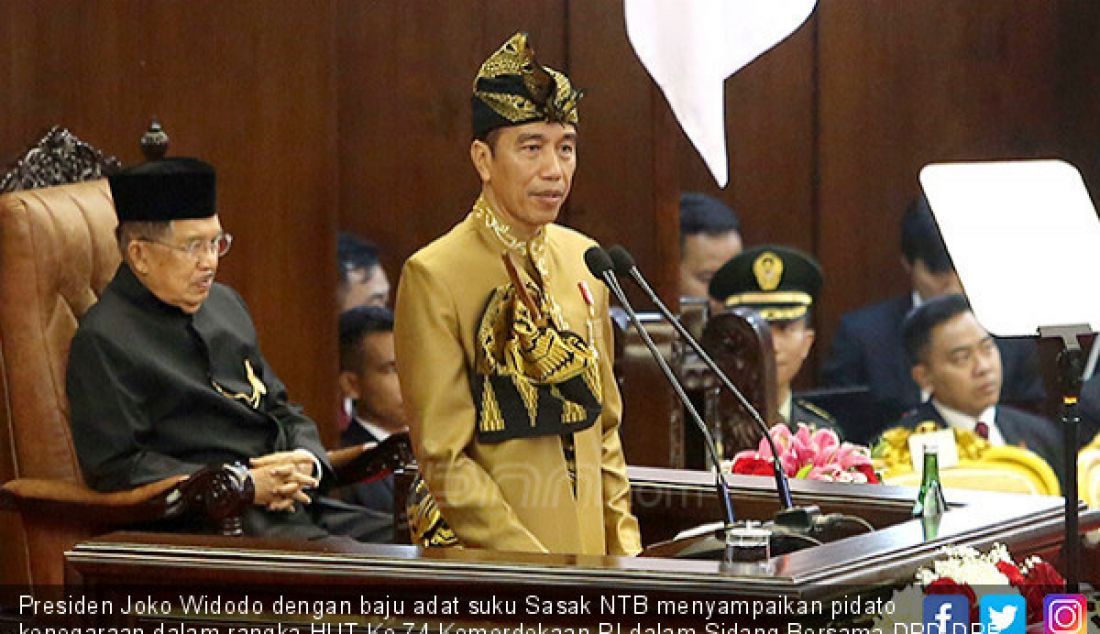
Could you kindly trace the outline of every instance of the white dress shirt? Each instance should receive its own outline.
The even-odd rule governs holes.
[[[393,433],[383,428],[376,425],[359,416],[355,416],[354,421],[370,434],[380,443],[390,436]]]
[[[996,405],[990,407],[983,411],[977,418],[945,405],[933,398],[932,404],[949,427],[953,429],[959,429],[974,432],[978,421],[984,422],[988,427],[988,440],[992,446],[1003,446],[1007,443],[996,424]]]

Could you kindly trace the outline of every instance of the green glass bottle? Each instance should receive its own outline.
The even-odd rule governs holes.
[[[929,445],[924,448],[922,478],[920,488],[912,512],[913,517],[931,517],[941,515],[947,508],[938,471],[938,447],[934,445]]]

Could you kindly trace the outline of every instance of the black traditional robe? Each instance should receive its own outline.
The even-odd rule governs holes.
[[[143,285],[124,262],[98,302],[84,316],[71,344],[67,381],[73,438],[86,479],[93,488],[106,491],[124,489],[180,474],[190,474],[206,466],[238,462],[247,465],[250,458],[278,451],[306,449],[320,460],[323,484],[333,476],[315,424],[288,402],[285,388],[259,350],[255,329],[242,298],[230,288],[214,283],[207,300],[193,316],[162,302]],[[251,507],[244,518],[246,533],[306,538],[324,537],[333,526],[332,507],[316,498],[313,504],[287,514]],[[366,517],[366,525],[350,531],[354,536],[371,541],[386,539],[390,530],[382,516]],[[250,381],[248,367],[258,381]]]

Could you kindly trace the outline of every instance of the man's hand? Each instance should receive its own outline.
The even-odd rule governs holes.
[[[252,467],[260,467],[280,465],[290,465],[298,472],[307,476],[313,477],[316,463],[314,455],[305,449],[298,449],[293,451],[273,453],[250,459],[250,463]]]
[[[283,451],[251,459],[252,469],[249,469],[255,489],[255,504],[267,507],[267,511],[283,511],[293,514],[295,501],[305,504],[312,502],[304,490],[317,487],[318,480],[312,477],[313,467],[313,459],[309,452],[301,449],[294,451]]]

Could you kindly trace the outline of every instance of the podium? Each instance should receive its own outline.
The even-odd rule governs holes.
[[[532,596],[564,606],[587,600],[598,606],[609,597],[628,596],[651,607],[662,601],[734,601],[742,599],[824,600],[857,591],[908,582],[917,568],[940,557],[943,545],[964,544],[983,549],[998,541],[1006,545],[1018,560],[1034,553],[1054,562],[1062,542],[1062,498],[947,490],[949,507],[931,536],[927,525],[909,517],[914,490],[909,488],[795,480],[791,483],[796,504],[818,504],[825,513],[858,514],[877,530],[773,558],[773,567],[757,574],[730,574],[716,561],[666,559],[661,549],[675,549],[679,544],[666,541],[640,557],[549,555],[454,549],[423,550],[412,546],[283,542],[267,539],[127,533],[116,533],[80,543],[66,554],[68,584],[90,590],[140,586],[142,594],[178,596],[185,588],[250,595],[324,599],[375,597],[395,601],[447,595],[465,602],[489,597],[517,601],[521,612],[482,618],[498,627],[553,623],[558,616],[533,617],[522,612],[523,602]],[[647,544],[667,540],[681,529],[721,517],[711,475],[705,472],[631,467],[633,502]],[[765,519],[778,508],[771,477],[728,476],[739,517]],[[692,616],[659,616],[650,609],[646,614],[628,616],[639,623],[660,622],[660,628],[691,620]],[[1082,510],[1081,530],[1100,528],[1100,512]],[[572,615],[566,620],[573,625],[600,620],[596,616]],[[277,622],[285,616],[259,615],[260,622]],[[1096,579],[1096,570],[1086,561],[1086,578]]]
[[[524,571],[524,582],[537,586],[541,577],[589,576],[610,581],[629,573],[630,585],[656,583],[667,571],[677,571],[711,588],[748,589],[761,584],[801,596],[821,582],[874,583],[909,577],[916,568],[938,557],[941,547],[958,543],[984,548],[996,541],[1006,544],[1018,559],[1034,553],[1054,562],[1062,537],[1062,498],[960,490],[945,491],[950,510],[942,516],[936,536],[927,536],[921,521],[910,516],[915,488],[878,485],[791,480],[795,504],[817,504],[824,513],[843,513],[862,517],[877,530],[776,557],[772,574],[749,578],[720,574],[718,562],[676,560],[663,557],[676,547],[669,540],[682,530],[722,518],[711,475],[707,472],[630,466],[633,510],[639,519],[647,551],[640,557],[527,554],[468,549],[425,549],[400,545],[350,544],[341,547],[271,539],[130,532],[117,532],[78,544],[65,555],[67,584],[108,583],[187,583],[214,579],[260,585],[270,582],[271,563],[319,584],[353,576],[360,579],[385,578],[395,573],[468,571],[478,583],[511,577],[518,570]],[[773,482],[769,477],[728,475],[735,508],[740,519],[766,519],[778,509]],[[1088,509],[1081,503],[1082,531],[1100,529],[1100,511]]]

